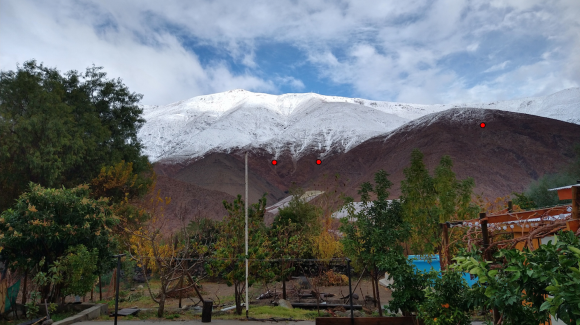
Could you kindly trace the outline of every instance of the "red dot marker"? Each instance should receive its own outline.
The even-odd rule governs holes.
[[[277,160],[272,160],[271,164],[272,162],[272,165],[277,165]]]
[[[481,123],[480,126],[481,128],[485,128],[486,124],[485,123]]]
[[[321,160],[319,159],[317,159],[316,162],[317,165],[320,165],[321,164]]]

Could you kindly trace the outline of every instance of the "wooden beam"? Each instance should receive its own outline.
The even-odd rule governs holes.
[[[488,224],[500,223],[512,221],[525,220],[535,218],[553,216],[561,214],[565,214],[569,213],[568,208],[570,206],[561,206],[549,208],[546,208],[535,210],[518,212],[487,216],[486,219]],[[482,222],[481,218],[479,219],[463,220],[463,226],[467,223]]]

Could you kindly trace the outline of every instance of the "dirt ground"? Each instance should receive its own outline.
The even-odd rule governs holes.
[[[224,283],[206,282],[202,284],[202,295],[206,298],[214,299],[214,305],[227,306],[231,306],[234,302],[234,287]],[[281,298],[282,288],[282,283],[272,283],[267,285],[255,284],[249,288],[249,297],[252,305],[268,305],[277,299],[271,298],[260,300],[256,299],[259,295],[268,291],[279,293]],[[364,297],[367,296],[373,297],[373,293],[370,279],[364,279],[360,281],[355,293],[358,295],[358,299],[353,300],[353,304],[372,306],[372,301],[365,304]],[[327,299],[327,303],[345,303],[340,297],[347,296],[349,291],[348,286],[331,286],[327,287],[322,287],[319,289],[321,293],[330,293],[335,296]],[[292,302],[311,302],[316,303],[315,299],[298,298],[298,284],[295,279],[286,283],[288,300]],[[389,289],[379,286],[381,302],[383,305],[391,300],[391,294]],[[177,307],[179,299],[169,299],[166,305]],[[187,304],[192,304],[192,300],[198,303],[199,299],[194,295],[190,295],[192,299],[187,299]],[[303,294],[310,293],[311,289],[301,289],[299,293]],[[356,279],[352,284],[354,290],[356,283]]]

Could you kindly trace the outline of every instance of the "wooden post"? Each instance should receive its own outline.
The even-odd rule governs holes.
[[[213,307],[213,301],[209,299],[203,302],[202,315],[202,317],[201,322],[206,323],[211,322],[211,318]]]
[[[513,203],[510,199],[510,201],[508,201],[508,213],[512,213],[513,211]]]
[[[572,213],[571,215],[572,219],[576,219],[576,220],[580,219],[580,186],[572,186],[571,190],[572,194]]]
[[[486,213],[480,213],[479,216],[482,233],[483,243],[483,250],[487,249],[489,246],[489,236],[487,226],[488,223],[487,220],[481,220],[484,219],[486,217]],[[485,260],[486,258],[486,256],[482,256],[484,257]]]
[[[486,213],[480,213],[479,215],[480,223],[482,231],[483,245],[483,250],[485,251],[489,246],[489,236],[487,226],[487,220],[481,220],[486,217]],[[493,324],[498,324],[500,317],[499,311],[495,306],[493,309]],[[485,254],[482,256],[484,260],[487,260],[487,254]],[[508,202],[508,206],[509,208],[509,204]]]

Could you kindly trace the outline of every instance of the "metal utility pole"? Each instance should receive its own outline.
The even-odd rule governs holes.
[[[246,258],[245,262],[246,274],[245,293],[246,317],[250,316],[249,315],[249,305],[248,282],[248,274],[249,276],[248,259],[248,154],[246,151],[245,156],[245,254]]]
[[[116,257],[117,259],[117,269],[116,288],[115,311],[114,325],[117,325],[118,308],[119,292],[119,286],[121,274],[120,275],[121,263],[121,257],[125,256],[125,254],[118,254],[111,257]]]

